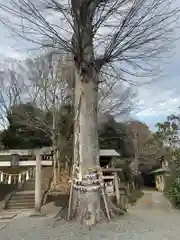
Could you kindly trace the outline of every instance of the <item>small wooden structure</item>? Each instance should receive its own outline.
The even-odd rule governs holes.
[[[120,180],[117,173],[122,171],[122,169],[116,168],[104,168],[106,169],[102,169],[103,173],[111,173],[111,176],[104,176],[103,179],[106,179],[113,180],[113,189],[114,191],[110,193],[108,194],[112,196],[115,195],[116,197],[116,201],[119,206],[120,202],[120,189],[119,191],[120,185]],[[106,186],[107,188],[109,187],[107,186]]]
[[[166,176],[168,176],[170,171],[169,168],[161,168],[156,170],[155,170],[152,172],[151,173],[155,175],[155,179],[156,189],[159,191],[163,192],[165,188],[166,184]]]
[[[107,192],[110,197],[115,197],[116,201],[117,204],[121,206],[122,209],[127,209],[128,201],[126,194],[126,190],[124,186],[122,188],[121,180],[119,176],[120,174],[118,173],[122,172],[122,168],[116,168],[115,166],[118,161],[118,163],[122,162],[121,155],[118,153],[113,149],[105,149],[100,151],[100,165],[102,168],[103,174],[103,178],[106,184],[106,188]]]
[[[109,168],[107,167],[112,167],[113,165],[116,161],[116,160],[121,158],[121,155],[118,153],[113,149],[101,149],[100,152],[100,165],[103,169],[103,167]]]
[[[170,171],[169,167],[168,166],[168,161],[163,158],[162,157],[160,164],[161,167],[151,172],[151,174],[154,174],[155,175],[155,179],[156,189],[159,191],[163,192],[165,188],[166,184],[166,177],[169,175]]]

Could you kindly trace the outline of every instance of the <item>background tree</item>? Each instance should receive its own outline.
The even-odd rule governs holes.
[[[121,154],[122,157],[128,157],[133,156],[134,152],[133,151],[133,144],[132,139],[129,134],[127,124],[126,126],[126,122],[118,122],[111,116],[109,116],[108,120],[100,125],[99,128],[99,139],[100,149],[114,149]]]
[[[46,146],[51,146],[51,140],[44,130],[42,132],[43,126],[39,126],[39,128],[33,128],[26,124],[27,119],[26,118],[26,114],[32,118],[35,119],[40,115],[41,110],[37,108],[37,107],[30,103],[26,103],[26,104],[13,105],[9,111],[7,118],[9,123],[8,126],[7,130],[4,130],[1,135],[2,142],[5,148],[8,149],[27,149],[40,148]],[[21,116],[22,121],[21,122],[17,116]],[[23,118],[22,116],[24,116],[24,120]]]
[[[24,84],[23,69],[20,62],[10,59],[3,62],[5,63],[1,62],[0,71],[0,83],[1,87],[0,96],[0,124],[2,129],[7,128],[8,124],[8,121],[7,116],[10,112],[13,105],[20,104],[22,99],[24,98],[24,93],[28,91],[25,89],[26,85]]]
[[[130,121],[128,124],[128,126],[130,129],[132,135],[132,139],[134,148],[134,159],[131,164],[132,170],[136,176],[138,174],[139,166],[139,162],[140,156],[142,156],[144,152],[145,146],[146,148],[147,143],[151,137],[152,135],[147,125],[141,122],[137,121]]]
[[[156,133],[152,133],[152,135],[144,145],[142,154],[139,159],[139,168],[141,172],[147,173],[151,172],[154,168],[160,167],[156,164],[158,164],[158,161],[157,160],[161,158],[161,157],[165,155],[165,148],[164,148],[162,139],[157,136]]]
[[[66,78],[68,75],[69,79],[71,76],[66,73],[70,71],[72,76],[72,71],[68,61],[67,56],[55,54],[53,50],[48,50],[38,58],[34,59],[29,59],[21,63],[21,67],[24,70],[23,75],[25,79],[23,82],[25,91],[24,92],[24,97],[20,96],[19,93],[14,90],[14,95],[16,94],[19,98],[19,102],[25,103],[25,105],[21,104],[17,106],[13,105],[9,111],[11,112],[11,119],[8,113],[8,119],[10,124],[9,128],[9,132],[13,132],[13,123],[17,125],[19,122],[19,127],[24,125],[23,130],[28,137],[28,133],[34,133],[33,136],[34,145],[29,139],[26,144],[16,143],[26,148],[33,146],[38,147],[43,146],[43,140],[35,145],[35,132],[37,137],[41,137],[44,136],[44,146],[52,146],[54,153],[54,181],[56,182],[57,175],[56,170],[57,165],[60,172],[60,160],[64,160],[63,156],[64,152],[69,152],[67,150],[69,143],[72,139],[72,120],[73,116],[72,99],[68,84],[70,84],[70,80]],[[19,90],[19,80],[15,76],[14,81]],[[21,134],[16,137],[24,137],[21,129]],[[26,103],[29,100],[32,104]],[[64,127],[66,128],[66,132],[64,132]],[[70,154],[71,158],[72,160],[72,154]],[[62,159],[59,158],[60,154]]]
[[[157,130],[156,135],[162,140],[164,149],[165,149],[165,155],[164,153],[165,158],[168,162],[169,163],[170,175],[166,177],[166,180],[165,193],[176,207],[179,207],[180,203],[180,190],[179,186],[180,180],[180,161],[179,159],[180,153],[179,142],[180,144],[179,131],[180,127],[179,123],[179,116],[174,114],[167,117],[166,121],[165,121],[161,123],[160,122],[156,124]]]
[[[73,116],[72,99],[72,93],[70,87],[73,76],[72,65],[69,60],[67,55],[60,55],[56,52],[49,50],[45,54],[35,61],[29,60],[28,66],[29,68],[29,77],[34,86],[35,90],[35,95],[33,96],[33,100],[46,113],[48,112],[48,122],[46,118],[46,114],[42,117],[39,118],[39,123],[46,125],[45,128],[49,134],[52,141],[52,145],[54,153],[54,184],[56,184],[57,177],[56,168],[56,164],[58,167],[58,173],[60,172],[60,168],[61,162],[65,161],[65,151],[69,161],[72,159],[72,151],[69,151],[69,144],[71,145],[73,144],[69,142],[72,140],[72,120]],[[66,132],[63,130],[66,129]]]
[[[180,123],[179,116],[173,115],[171,115],[167,117],[167,120],[162,123],[157,123],[156,126],[158,128],[157,133],[156,133],[158,137],[159,137],[163,140],[164,146],[168,147],[175,148],[179,147],[179,137]]]

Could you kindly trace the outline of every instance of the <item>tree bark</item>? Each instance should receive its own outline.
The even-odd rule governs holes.
[[[100,191],[93,191],[91,185],[87,186],[84,182],[92,182],[92,179],[88,181],[88,178],[93,178],[94,183],[97,180],[98,176],[95,172],[93,175],[91,169],[96,170],[99,165],[99,152],[97,128],[97,123],[98,81],[97,77],[98,73],[95,64],[93,45],[93,27],[92,18],[94,10],[94,2],[88,3],[86,1],[76,0],[71,0],[72,8],[72,13],[74,25],[74,33],[72,39],[73,52],[75,72],[75,98],[74,102],[75,110],[75,115],[80,114],[75,120],[74,132],[75,130],[74,141],[75,142],[74,149],[74,162],[79,168],[78,179],[85,190],[80,189],[74,193],[73,208],[78,208],[79,210],[77,214],[80,218],[83,224],[91,226],[99,220],[100,204]],[[86,15],[78,14],[86,9]],[[98,184],[94,184],[96,189]]]
[[[77,109],[78,102],[79,101],[75,100],[76,110],[79,111],[79,117],[76,121],[75,126],[75,133],[77,134],[78,123],[79,119],[79,140],[77,139],[77,135],[75,137],[75,142],[79,141],[79,146],[78,150],[75,145],[74,153],[76,157],[75,157],[79,163],[80,175],[79,173],[80,178],[84,179],[88,173],[88,169],[91,169],[99,165],[99,147],[98,143],[97,122],[97,96],[98,92],[97,86],[94,80],[95,79],[91,79],[87,82],[82,82],[80,76],[76,75],[76,86],[75,90],[76,96],[80,99],[79,104],[79,109]],[[100,199],[100,195],[99,191],[90,191],[86,192],[78,191],[78,197],[75,193],[76,198],[75,202],[78,201],[79,209],[78,213],[82,223],[84,223],[87,225],[91,225],[95,224],[98,219],[99,221]],[[79,153],[79,156],[76,155]]]
[[[106,194],[104,184],[100,185],[101,178],[99,175],[99,150],[97,126],[97,104],[98,88],[96,79],[97,75],[93,78],[89,78],[88,81],[83,81],[77,67],[76,72],[76,77],[74,107],[75,116],[74,123],[74,157],[73,161],[74,165],[79,170],[74,174],[72,174],[73,177],[71,182],[72,186],[70,194],[68,212],[68,220],[74,218],[79,219],[81,223],[89,227],[90,227],[103,218],[109,219],[116,214],[123,214],[124,212],[113,204]],[[67,206],[66,205],[57,215],[57,220],[63,218],[66,214]],[[73,179],[77,180],[79,185],[77,185]],[[96,172],[95,174],[92,170]]]
[[[99,148],[98,144],[97,123],[97,88],[96,84],[92,78],[86,83],[81,82],[81,91],[82,97],[80,107],[80,144],[79,148],[80,156],[80,168],[82,179],[86,179],[86,175],[91,175],[88,169],[92,169],[97,166],[99,166]],[[84,193],[80,193],[79,199],[80,201],[80,205],[82,216],[82,222],[88,225],[92,225],[95,224],[99,215],[100,195],[99,191],[89,191]]]

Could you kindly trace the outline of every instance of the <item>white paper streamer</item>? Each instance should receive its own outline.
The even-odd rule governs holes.
[[[0,178],[0,182],[3,182],[4,176],[5,175],[1,172]]]
[[[26,175],[26,180],[29,180],[29,172],[27,170]]]
[[[19,173],[18,180],[19,183],[21,183],[21,173]]]
[[[9,175],[8,180],[8,184],[11,184],[11,180],[12,178],[11,177],[13,176]]]
[[[2,183],[6,183],[10,184],[14,183],[18,181],[20,183],[24,180],[26,181],[33,177],[33,169],[29,169],[28,171],[22,172],[18,174],[13,174],[5,173],[1,171],[0,172],[0,182]]]

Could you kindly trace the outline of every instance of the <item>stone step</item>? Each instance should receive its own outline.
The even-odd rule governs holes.
[[[33,193],[31,194],[14,194],[10,197],[13,198],[31,198],[35,196],[35,194]]]
[[[24,198],[32,198],[36,195],[34,194],[29,194],[31,195],[26,194],[28,195],[22,194],[20,195],[11,195],[11,198],[21,199]]]
[[[12,197],[10,198],[8,204],[10,202],[16,204],[16,203],[20,203],[29,202],[30,203],[35,201],[35,197],[33,195],[32,197],[28,197],[16,198]]]
[[[13,202],[9,201],[11,202],[8,202],[7,206],[12,205],[17,205],[15,206],[22,205],[34,205],[35,201],[29,202],[15,202],[17,203]]]
[[[19,199],[22,198],[31,198],[35,196],[35,194],[33,193],[31,194],[14,194],[10,197],[13,198]]]
[[[34,208],[35,202],[35,195],[33,191],[25,192],[22,191],[20,192],[13,193],[13,194],[9,200],[6,206],[6,209],[30,209]]]
[[[36,192],[33,190],[26,190],[28,191],[24,190],[19,191],[15,192],[12,194],[17,195],[22,195],[23,194],[24,195],[28,195],[33,194]]]
[[[21,200],[11,199],[9,200],[8,204],[11,203],[11,204],[22,203],[20,204],[27,203],[34,203],[35,199],[34,201],[34,197],[33,199],[26,199],[22,200],[21,198]]]
[[[35,199],[34,197],[32,198],[23,198],[25,199],[21,198],[22,199],[13,198],[9,199],[9,203],[10,201],[13,202],[30,202]]]
[[[36,203],[10,203],[10,202],[6,205],[6,209],[12,209],[10,210],[15,209],[23,209],[34,208],[35,204]]]
[[[10,210],[15,209],[33,209],[34,207],[34,205],[8,205],[7,204],[6,209],[12,209]]]

